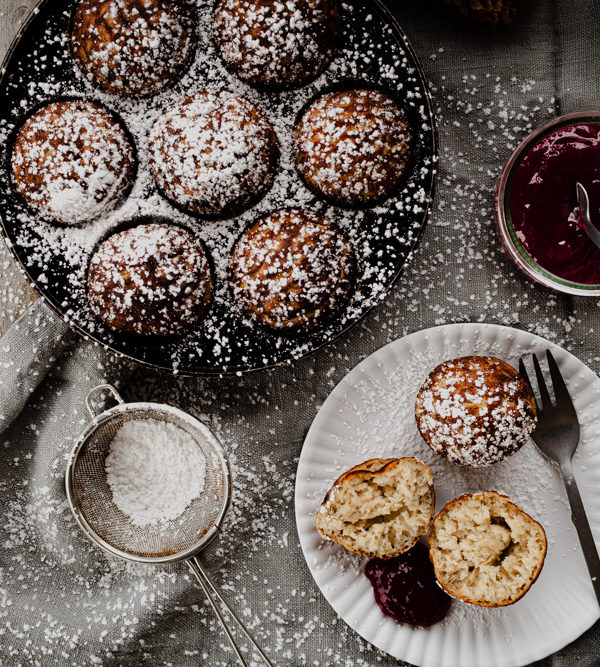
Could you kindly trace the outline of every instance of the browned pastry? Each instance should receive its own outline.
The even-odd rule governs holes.
[[[469,18],[483,23],[498,24],[502,24],[506,25],[510,24],[517,10],[517,6],[514,0],[443,0],[443,2]]]
[[[234,296],[245,312],[259,323],[277,329],[293,332],[305,331],[323,325],[345,305],[352,289],[355,270],[355,260],[353,248],[343,234],[324,218],[294,210],[282,210],[260,219],[243,234],[234,250],[232,261],[232,277]]]
[[[132,180],[135,161],[133,148],[125,130],[115,116],[102,105],[82,100],[54,102],[41,108],[26,121],[16,135],[11,158],[11,174],[15,188],[26,203],[47,219],[65,224],[78,224],[93,219],[114,206],[123,198]]]
[[[525,595],[540,574],[545,559],[547,544],[545,532],[541,525],[533,519],[507,497],[494,491],[485,491],[463,495],[447,503],[435,518],[429,536],[430,556],[438,583],[452,596],[469,603],[487,607],[495,607],[511,605]]]
[[[299,170],[309,187],[336,204],[347,205],[372,205],[386,198],[398,187],[406,172],[410,154],[410,129],[404,114],[393,99],[380,92],[371,90],[350,90],[343,92],[329,93],[319,98],[308,107],[296,128],[294,137],[296,161]]]
[[[189,232],[175,225],[152,223],[144,224],[114,234],[102,243],[91,260],[88,278],[88,296],[91,309],[105,324],[117,331],[143,335],[177,335],[192,327],[208,310],[212,291],[212,281],[209,261],[200,241]]]
[[[223,0],[219,0],[216,7],[214,33],[216,42],[226,66],[242,80],[255,86],[273,89],[289,89],[301,86],[317,76],[329,63],[337,47],[339,24],[338,0]]]
[[[476,467],[490,465],[517,451],[528,440],[534,429],[537,421],[535,400],[529,385],[510,365],[495,357],[469,356],[443,362],[432,371],[419,391],[415,409],[417,425],[422,436],[433,449],[454,463]]]
[[[132,96],[142,96],[155,93],[178,78],[192,56],[195,40],[195,20],[193,10],[188,0],[81,0],[75,11],[72,24],[71,47],[75,61],[88,80],[94,85],[108,92]]]
[[[432,470],[425,464],[411,456],[399,459],[372,459],[353,467],[338,478],[328,492],[316,516],[316,528],[323,536],[336,542],[348,550],[368,557],[391,558],[407,551],[413,547],[419,538],[427,533],[434,514],[435,500]]]
[[[178,206],[192,213],[211,216],[223,216],[237,212],[258,200],[271,185],[275,174],[279,153],[277,138],[269,119],[248,100],[225,91],[202,91],[180,101],[165,111],[153,126],[150,137],[150,166],[161,191]]]

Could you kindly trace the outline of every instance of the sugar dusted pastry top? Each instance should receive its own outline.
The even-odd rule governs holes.
[[[244,232],[234,250],[232,261],[232,280],[234,297],[248,315],[259,322],[273,328],[289,332],[304,331],[322,325],[344,306],[351,292],[355,275],[355,261],[354,250],[344,235],[325,218],[297,210],[281,210],[261,219]]]
[[[266,115],[245,98],[226,91],[200,91],[174,104],[161,115],[151,130],[149,154],[151,169],[162,192],[176,204],[189,212],[211,216],[221,216],[239,211],[254,202],[270,187],[276,170],[279,152],[276,134]]]
[[[24,201],[46,219],[69,225],[90,221],[115,206],[124,195],[132,180],[135,168],[134,149],[123,127],[113,113],[100,104],[82,100],[53,102],[41,108],[25,121],[16,136],[11,159],[11,173],[14,186]]]
[[[193,53],[195,38],[195,21],[193,9],[187,0],[81,0],[74,13],[71,36],[71,45],[74,58],[82,72],[92,84],[108,92],[132,96],[141,96],[155,93],[178,78]]]
[[[338,0],[219,0],[216,7],[214,31],[215,39],[225,63],[239,78],[252,85],[268,88],[287,89],[303,85],[323,70],[331,59],[337,46],[339,26]]]
[[[392,98],[376,90],[357,89],[326,94],[314,101],[304,113],[295,130],[294,139],[296,163],[301,174],[311,188],[333,203],[350,206],[361,205],[372,205],[386,198],[399,186],[407,169],[410,153],[410,129],[403,111]]]
[[[417,424],[422,436],[433,449],[455,463],[476,467],[493,464],[515,452],[528,440],[537,422],[535,400],[528,384],[515,369],[503,361],[494,357],[468,356],[444,362],[432,371],[420,389],[415,408]]]
[[[188,231],[175,225],[150,223],[140,225],[112,235],[101,244],[91,260],[88,277],[88,295],[90,306],[97,317],[114,330],[141,335],[174,335],[182,333],[197,323],[208,309],[212,292],[212,279],[209,261],[201,242]]]

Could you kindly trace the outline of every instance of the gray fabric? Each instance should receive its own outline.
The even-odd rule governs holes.
[[[4,338],[0,345],[0,392],[2,396],[0,418],[0,427],[5,428],[10,425],[28,399],[64,350],[74,338],[66,324],[54,316],[42,302],[37,302],[13,325],[10,335]]]
[[[492,211],[495,180],[511,149],[532,129],[558,112],[598,106],[598,5],[587,0],[523,2],[516,25],[506,30],[474,27],[427,0],[388,2],[408,33],[430,79],[440,123],[441,156],[439,185],[433,218],[409,267],[384,304],[339,342],[290,367],[234,379],[187,380],[138,369],[122,388],[126,398],[170,402],[205,420],[223,441],[233,464],[235,492],[233,505],[222,534],[201,554],[204,563],[277,665],[395,665],[396,661],[368,645],[336,617],[315,586],[301,555],[293,518],[294,475],[303,439],[316,411],[333,387],[356,363],[387,342],[415,330],[452,321],[490,321],[527,329],[559,342],[598,372],[599,302],[558,296],[525,280],[503,254],[496,236]],[[87,420],[83,401],[88,389],[104,379],[126,381],[130,369],[88,343],[79,342],[61,357],[44,380],[39,382],[49,364],[41,358],[42,346],[56,356],[55,325],[31,325],[38,317],[31,314],[2,340],[1,374],[0,414],[6,415],[0,440],[0,482],[5,516],[0,525],[0,652],[6,664],[235,665],[235,660],[203,597],[183,566],[156,568],[127,564],[108,557],[85,541],[71,519],[61,486],[66,453]],[[595,667],[599,664],[600,632],[598,624],[578,641],[538,665]],[[31,362],[23,346],[25,330],[28,341],[40,340],[36,378],[13,372]],[[13,420],[17,405],[31,393],[25,410]]]

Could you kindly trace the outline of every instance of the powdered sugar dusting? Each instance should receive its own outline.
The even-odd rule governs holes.
[[[313,78],[325,67],[335,51],[338,35],[338,0],[241,0],[219,0],[215,14],[215,34],[221,54],[228,65],[241,79],[251,84],[280,89],[298,86]]]
[[[199,92],[175,104],[158,119],[152,129],[150,139],[150,167],[162,191],[174,202],[192,213],[221,216],[243,209],[251,202],[257,200],[272,184],[277,163],[278,153],[277,139],[268,118],[247,100],[223,91]]]
[[[113,235],[103,242],[91,259],[88,278],[88,295],[91,308],[110,328],[131,333],[145,335],[174,335],[195,324],[207,310],[212,292],[212,279],[209,263],[201,243],[186,230],[171,224],[140,224],[132,228]]]
[[[259,221],[242,236],[234,251],[232,273],[235,296],[245,311],[251,316],[273,328],[283,328],[296,331],[317,326],[331,317],[344,306],[352,288],[356,270],[354,253],[346,238],[326,220],[294,210],[279,212]]]
[[[410,155],[410,129],[403,113],[393,99],[377,91],[359,89],[327,94],[314,101],[303,115],[295,131],[295,146],[298,168],[310,186],[333,201],[347,205],[371,203],[386,197],[398,186],[406,171]]]
[[[44,218],[67,224],[85,223],[112,208],[123,198],[134,174],[134,152],[127,135],[113,115],[101,105],[83,101],[65,101],[50,104],[39,110],[22,125],[17,134],[11,160],[13,182],[21,197]]]
[[[199,447],[191,436],[182,429],[171,423],[152,419],[126,421],[120,428],[111,442],[106,462],[106,479],[112,493],[114,504],[137,526],[166,522],[178,518],[194,499],[199,497],[204,488],[206,471],[206,460]]]
[[[84,74],[92,84],[108,91],[130,95],[146,95],[156,92],[176,79],[191,56],[194,46],[194,30],[193,11],[187,0],[172,2],[161,0],[81,0],[74,15],[72,39],[72,48],[75,59]]]
[[[432,370],[419,391],[415,408],[418,428],[427,442],[439,453],[445,456],[452,462],[476,467],[495,463],[518,450],[529,438],[536,424],[535,408],[530,390],[525,380],[511,367],[500,360],[488,357],[472,356],[447,361]]]

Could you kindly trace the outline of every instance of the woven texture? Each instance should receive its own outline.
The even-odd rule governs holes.
[[[203,562],[276,665],[390,666],[400,664],[367,644],[338,620],[314,584],[299,549],[293,514],[294,475],[304,436],[318,408],[338,381],[366,355],[405,333],[452,321],[488,321],[530,330],[563,345],[596,371],[600,370],[600,310],[597,301],[557,296],[523,278],[504,255],[496,236],[492,214],[494,185],[503,162],[529,131],[558,113],[597,106],[600,9],[590,0],[534,0],[523,2],[511,28],[480,27],[429,0],[388,1],[408,34],[430,80],[440,125],[440,173],[433,216],[411,263],[385,302],[341,341],[292,366],[239,378],[188,380],[131,368],[90,344],[76,339],[39,304],[0,340],[0,480],[4,516],[0,526],[0,657],[9,665],[234,665],[236,660],[201,593],[182,564],[163,567],[137,565],[110,558],[85,539],[70,516],[63,489],[65,457],[88,420],[84,402],[85,394],[104,379],[120,385],[125,398],[169,402],[204,420],[222,441],[233,465],[234,502],[221,534],[201,555]],[[600,650],[600,628],[598,624],[575,643],[538,664],[547,667],[597,667]]]

